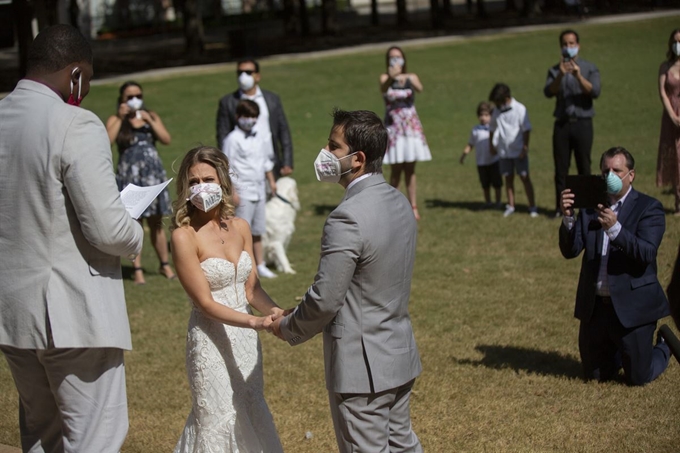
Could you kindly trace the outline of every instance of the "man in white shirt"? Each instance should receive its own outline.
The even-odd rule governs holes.
[[[529,213],[532,218],[539,216],[535,202],[533,186],[529,174],[528,146],[531,128],[526,107],[511,96],[510,88],[501,82],[494,86],[488,99],[497,106],[492,113],[490,125],[490,150],[492,155],[498,154],[500,158],[500,171],[505,180],[508,202],[503,217],[511,216],[515,211],[514,180],[514,171],[518,174],[524,186],[529,204]]]
[[[258,61],[250,59],[237,62],[237,74],[239,89],[221,98],[218,109],[216,122],[217,138],[217,145],[222,146],[225,138],[236,126],[236,107],[240,100],[247,99],[257,102],[260,112],[257,124],[253,130],[261,136],[270,135],[273,152],[275,156],[274,169],[275,176],[287,176],[293,173],[293,150],[290,132],[283,108],[279,97],[275,93],[259,88],[261,77]]]

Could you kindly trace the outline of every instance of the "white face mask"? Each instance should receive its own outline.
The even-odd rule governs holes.
[[[257,122],[257,118],[249,117],[239,117],[237,121],[240,129],[241,129],[246,132],[250,132],[253,128]]]
[[[202,211],[207,212],[219,205],[222,199],[222,190],[220,185],[215,183],[205,183],[199,184],[190,187],[191,195],[187,200],[191,202],[195,207]]]
[[[314,163],[314,166],[317,179],[322,182],[328,182],[335,183],[339,182],[341,176],[351,171],[351,168],[344,172],[342,172],[340,161],[357,153],[355,152],[341,158],[338,158],[329,151],[325,149],[321,149]]]
[[[130,108],[131,110],[135,111],[140,110],[143,104],[143,100],[136,97],[131,97],[133,98],[128,99],[127,104]]]
[[[577,46],[575,47],[563,47],[563,53],[567,56],[572,59],[576,57],[578,55],[579,47]]]
[[[247,91],[251,89],[252,89],[255,84],[255,81],[253,76],[243,72],[238,76],[238,80],[239,86],[242,91]]]
[[[680,56],[680,42],[674,42],[672,46],[672,50],[673,52],[676,56]]]
[[[403,67],[405,62],[403,58],[399,57],[390,57],[389,62],[390,66],[393,67],[397,66],[399,67]]]

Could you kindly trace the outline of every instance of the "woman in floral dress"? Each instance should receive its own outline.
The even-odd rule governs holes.
[[[417,221],[420,217],[417,206],[415,164],[419,161],[431,161],[431,154],[424,135],[422,126],[414,105],[414,98],[415,92],[421,92],[423,87],[418,76],[414,73],[407,73],[406,59],[403,51],[398,47],[394,46],[389,48],[386,55],[387,72],[380,75],[380,86],[385,102],[386,108],[385,125],[388,131],[388,147],[383,162],[391,165],[390,184],[398,189],[403,172],[406,184],[407,195]]]

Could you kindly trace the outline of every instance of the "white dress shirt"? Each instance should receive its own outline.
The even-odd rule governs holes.
[[[259,85],[256,88],[256,92],[254,95],[250,96],[241,91],[241,99],[246,99],[251,100],[257,103],[260,111],[257,121],[252,130],[261,137],[267,136],[270,137],[268,146],[272,147],[272,156],[274,156],[273,147],[273,143],[271,139],[271,128],[269,120],[269,110]]]
[[[271,135],[262,136],[258,133],[247,133],[237,127],[228,134],[224,141],[222,149],[230,162],[233,183],[238,194],[242,199],[250,201],[257,201],[266,197],[266,172],[272,171],[274,166],[273,155],[273,149],[271,145]]]

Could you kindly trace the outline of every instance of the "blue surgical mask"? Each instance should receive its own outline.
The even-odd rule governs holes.
[[[563,49],[567,54],[572,59],[578,55],[579,47],[577,46],[575,47],[564,47]]]
[[[622,179],[612,171],[610,170],[606,177],[607,192],[612,195],[616,195],[621,191],[623,186]],[[623,176],[624,178],[630,174],[630,171]]]

